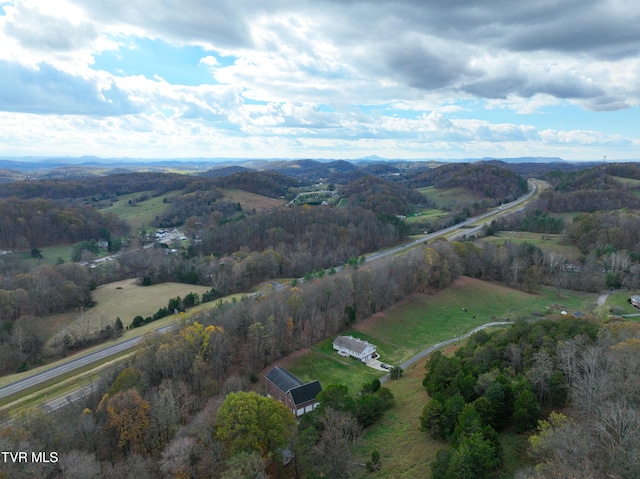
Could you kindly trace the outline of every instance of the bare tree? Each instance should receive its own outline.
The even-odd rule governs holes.
[[[100,472],[100,466],[94,455],[88,452],[79,450],[73,450],[62,454],[59,459],[60,466],[62,473],[62,479],[95,479],[99,478]]]
[[[314,446],[313,453],[320,468],[325,470],[329,477],[338,478],[345,478],[350,476],[352,453],[362,433],[362,429],[355,418],[349,413],[338,412],[328,407],[323,414],[322,421],[324,428],[322,435],[318,443]]]

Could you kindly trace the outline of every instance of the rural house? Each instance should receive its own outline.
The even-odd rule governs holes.
[[[272,397],[286,405],[296,417],[301,417],[304,413],[313,411],[319,404],[316,398],[317,394],[323,390],[318,380],[306,384],[294,375],[285,369],[280,368],[276,366],[265,376],[266,382],[266,393],[268,397]]]
[[[640,308],[640,296],[634,295],[635,296],[630,296],[628,299],[628,303],[637,308]]]
[[[368,343],[368,342],[352,336],[338,336],[333,342],[333,349],[338,351],[338,354],[346,357],[348,356],[353,357],[363,362],[367,362],[371,359],[378,357],[376,350],[376,345]]]

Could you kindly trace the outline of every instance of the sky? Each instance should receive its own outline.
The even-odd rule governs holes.
[[[350,159],[371,156],[410,159],[508,158],[530,156],[596,161],[640,159],[640,14],[637,0],[357,0],[0,0],[0,156],[97,156],[107,158],[317,158]]]

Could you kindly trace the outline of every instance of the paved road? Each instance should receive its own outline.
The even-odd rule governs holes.
[[[141,341],[143,337],[138,337],[108,347],[100,351],[82,356],[59,365],[50,368],[42,372],[10,384],[0,389],[0,398],[6,397],[55,378],[108,357],[116,355],[134,347]],[[526,201],[536,192],[537,186],[534,181],[530,181],[531,189],[526,195],[510,203],[501,206],[481,215],[468,219],[455,225],[425,236],[421,238],[383,252],[369,255],[365,261],[374,261],[448,234],[460,229],[467,228],[457,236],[473,234],[481,229],[484,224],[471,226],[477,222],[490,217],[510,213],[513,207]],[[173,326],[171,326],[158,330],[161,334]],[[274,289],[281,289],[282,285],[274,285]]]
[[[63,375],[69,372],[131,349],[144,338],[141,336],[112,345],[100,351],[82,356],[51,368],[34,375],[10,384],[0,389],[0,398],[3,398]],[[167,326],[157,331],[161,333],[168,331],[174,326]]]
[[[493,322],[482,325],[458,337],[455,337],[432,346],[419,353],[403,363],[400,364],[401,369],[405,370],[410,366],[421,359],[437,350],[458,342],[469,337],[479,331],[490,327],[505,326],[515,324],[511,321],[503,321],[501,322]],[[387,374],[380,379],[381,384],[388,381],[391,375]]]

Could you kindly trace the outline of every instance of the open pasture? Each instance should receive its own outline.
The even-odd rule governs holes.
[[[163,202],[163,198],[170,198],[180,193],[176,191],[157,196],[151,196],[152,192],[140,192],[119,196],[117,201],[112,206],[99,210],[104,213],[113,213],[129,223],[134,233],[141,230],[144,227],[148,227],[155,218],[163,213],[169,205]],[[144,195],[150,195],[147,200],[136,202],[129,204],[130,199],[132,202],[136,199]]]
[[[248,192],[243,190],[229,189],[223,189],[224,195],[223,201],[229,201],[235,203],[240,203],[244,211],[250,211],[254,209],[259,212],[278,208],[287,202],[283,199],[272,198]]]
[[[484,243],[492,243],[497,245],[501,245],[508,241],[512,243],[518,244],[526,242],[538,247],[544,251],[553,251],[563,255],[570,261],[576,261],[582,254],[578,248],[567,241],[564,235],[558,234],[551,234],[515,231],[502,231],[494,235],[482,238],[477,241]]]
[[[464,203],[472,203],[482,199],[464,188],[460,187],[445,189],[437,189],[431,185],[430,187],[418,188],[417,190],[425,196],[439,208],[448,208],[454,205]]]
[[[201,294],[211,289],[207,287],[180,283],[166,283],[149,286],[138,286],[138,279],[128,279],[97,287],[92,296],[97,305],[83,312],[57,314],[35,319],[35,325],[40,339],[46,342],[62,331],[72,331],[78,329],[97,331],[109,324],[112,325],[116,318],[120,317],[122,322],[125,327],[129,325],[135,316],[139,315],[143,317],[151,316],[162,307],[166,307],[168,300],[177,296],[183,297],[191,292]],[[156,328],[158,323],[153,323]]]
[[[544,287],[539,294],[531,294],[501,285],[461,276],[452,286],[432,294],[415,294],[403,302],[359,323],[354,329],[343,332],[342,335],[352,335],[376,344],[382,361],[393,365],[407,360],[430,346],[461,335],[480,325],[494,321],[524,319],[549,313],[558,313],[562,310],[588,312],[595,307],[597,295]],[[323,385],[339,382],[349,385],[349,389],[358,388],[373,377],[381,377],[383,373],[375,371],[353,359],[340,357],[332,348],[333,337],[313,345],[307,354],[297,356],[286,362],[283,367],[290,368],[293,373],[305,380],[320,380]]]

